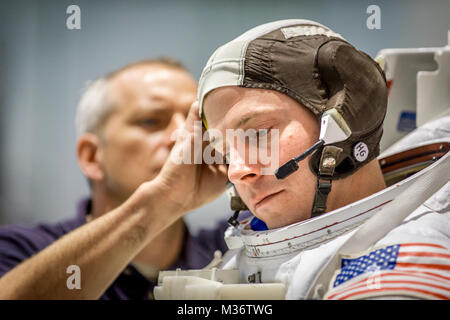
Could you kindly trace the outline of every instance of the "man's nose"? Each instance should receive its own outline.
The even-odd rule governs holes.
[[[239,155],[236,155],[229,160],[228,173],[228,179],[234,184],[250,184],[255,182],[260,176],[260,165],[257,163],[253,164],[248,162],[250,161],[245,161],[244,157],[240,157]]]

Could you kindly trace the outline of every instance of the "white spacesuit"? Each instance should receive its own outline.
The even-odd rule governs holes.
[[[380,192],[336,210],[284,227],[272,230],[254,231],[251,227],[252,217],[240,221],[239,226],[228,228],[225,238],[230,249],[221,259],[217,259],[204,270],[160,272],[159,286],[155,288],[155,298],[160,299],[386,299],[450,299],[450,152],[450,100],[448,96],[450,85],[450,46],[434,49],[434,58],[438,63],[438,70],[431,72],[420,72],[417,81],[417,90],[420,94],[416,108],[420,126],[386,149],[378,158],[388,187]],[[430,88],[432,83],[437,81],[448,90],[434,92],[430,89],[424,93],[423,88]],[[377,60],[382,65],[390,61],[382,54],[395,55],[395,51],[381,51]],[[423,105],[429,101],[441,101],[432,109],[425,109]],[[398,100],[394,106],[389,100],[391,110],[402,107]],[[388,83],[395,80],[395,74],[387,73]],[[390,90],[398,90],[400,84]]]
[[[450,165],[449,154],[437,161],[446,166],[440,172],[440,182],[434,177],[431,183],[437,191],[425,202],[412,212],[402,212],[398,207],[408,210],[402,201],[410,201],[418,204],[410,188],[416,181],[436,168],[429,167],[412,176],[397,183],[376,194],[325,215],[272,231],[256,231],[245,230],[245,224],[240,226],[240,238],[244,244],[244,249],[239,250],[223,265],[223,269],[240,269],[242,279],[247,279],[253,275],[257,275],[262,283],[277,282],[286,284],[286,299],[322,298],[324,293],[311,292],[308,297],[308,291],[324,266],[346,241],[358,242],[358,247],[340,259],[355,260],[387,247],[399,245],[424,256],[402,256],[404,267],[399,269],[399,260],[395,260],[394,265],[378,257],[369,261],[354,274],[352,265],[341,269],[342,262],[334,266],[326,281],[331,284],[348,274],[352,281],[344,282],[346,288],[362,281],[363,293],[350,296],[356,298],[383,296],[410,296],[424,298],[450,298],[449,292],[450,278],[449,270],[450,246],[450,182],[442,183],[449,180]],[[425,128],[435,127],[433,131],[426,130],[427,135],[434,131],[439,135],[440,129],[448,130],[450,126],[450,116],[428,123]],[[409,291],[415,289],[421,289],[420,279],[428,284],[432,282],[447,289],[437,288],[431,292]],[[326,298],[345,298],[345,292],[337,294],[342,289],[339,285],[335,288],[318,288],[329,292]],[[419,146],[437,143],[444,145],[450,143],[450,136],[424,141]],[[388,286],[391,290],[385,289],[385,274],[389,274],[397,286]],[[388,204],[401,195],[403,196],[396,205],[396,210],[378,211],[389,208]],[[419,140],[423,130],[419,129],[407,138]],[[364,225],[364,230],[359,232],[363,241],[352,238]],[[376,215],[381,223],[365,221]],[[408,276],[402,273],[412,271],[418,272]],[[410,281],[418,283],[413,285],[407,286]],[[382,263],[388,263],[385,270]],[[395,220],[398,224],[389,225]],[[393,268],[398,274],[393,275]],[[425,182],[418,181],[419,185]]]

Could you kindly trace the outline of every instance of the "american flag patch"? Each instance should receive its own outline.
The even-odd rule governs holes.
[[[341,267],[335,274],[332,280],[330,289],[324,298],[334,300],[359,299],[388,296],[404,296],[425,299],[450,299],[450,250],[438,244],[428,243],[404,243],[382,247],[357,257],[341,257]]]

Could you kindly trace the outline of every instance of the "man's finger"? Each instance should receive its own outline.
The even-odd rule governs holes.
[[[191,105],[185,125],[185,129],[190,132],[193,132],[194,125],[196,121],[201,121],[201,120],[198,114],[199,112],[199,108],[198,101],[196,101]]]

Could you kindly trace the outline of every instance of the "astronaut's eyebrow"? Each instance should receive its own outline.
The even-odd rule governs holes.
[[[238,128],[242,127],[246,124],[251,120],[257,119],[259,117],[263,115],[266,115],[276,110],[273,109],[275,108],[267,107],[269,108],[262,107],[255,111],[250,111],[242,116],[237,123],[233,128]]]
[[[238,128],[244,126],[247,122],[253,118],[253,115],[249,115],[245,117],[240,119],[240,120],[237,125],[237,126],[234,127]]]

